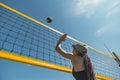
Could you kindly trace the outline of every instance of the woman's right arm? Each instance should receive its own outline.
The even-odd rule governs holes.
[[[61,44],[63,40],[64,41],[67,36],[67,34],[65,34],[61,36],[56,45],[56,51],[62,56],[66,58],[71,59],[73,58],[73,55],[68,53],[61,48]]]

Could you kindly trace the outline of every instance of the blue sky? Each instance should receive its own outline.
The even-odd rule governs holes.
[[[106,44],[111,51],[115,51],[120,57],[120,47],[119,43],[120,39],[120,32],[119,28],[120,22],[120,1],[118,0],[51,0],[21,0],[2,0],[0,1],[15,9],[24,13],[25,14],[34,18],[64,33],[66,33],[70,36],[96,48],[97,49],[108,54],[110,54],[104,46],[104,42]],[[9,61],[4,60],[0,60],[0,80],[47,80],[73,80],[73,79],[72,75],[67,73],[51,70],[38,67]],[[51,23],[46,23],[45,19],[49,16],[53,17],[53,22]]]

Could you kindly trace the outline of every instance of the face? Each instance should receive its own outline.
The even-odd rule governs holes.
[[[78,55],[82,57],[83,52],[80,53],[77,49],[73,48],[73,55]]]
[[[74,48],[73,49],[73,55],[77,55],[78,51]]]

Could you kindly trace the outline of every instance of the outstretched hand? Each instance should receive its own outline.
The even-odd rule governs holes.
[[[56,48],[57,50],[58,45],[63,41],[66,39],[67,35],[68,34],[65,34],[61,36],[57,43]]]
[[[56,45],[56,50],[59,51],[60,51],[60,47],[58,46],[62,43],[61,42],[65,40],[67,36],[67,34],[65,34],[61,36]]]
[[[65,34],[61,36],[59,40],[60,41],[64,41],[66,39],[67,35],[68,34]]]

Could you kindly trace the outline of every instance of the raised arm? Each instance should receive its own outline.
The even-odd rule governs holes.
[[[67,34],[65,34],[61,36],[56,45],[56,51],[62,56],[66,58],[71,59],[73,58],[73,55],[68,53],[61,48],[61,44],[63,40],[64,42],[67,36]]]

